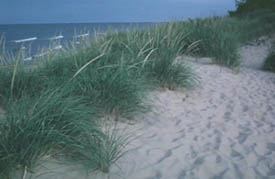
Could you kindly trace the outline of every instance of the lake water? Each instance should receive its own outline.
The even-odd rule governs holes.
[[[15,54],[16,50],[22,47],[26,50],[30,57],[26,57],[26,60],[30,60],[35,56],[40,56],[41,49],[49,47],[50,43],[54,43],[57,44],[51,48],[55,49],[59,49],[63,47],[64,43],[69,42],[73,40],[73,38],[90,37],[96,32],[104,33],[110,29],[117,30],[129,30],[137,28],[141,29],[149,27],[153,25],[153,23],[72,23],[68,24],[26,24],[4,25],[0,25],[0,37],[5,36],[5,47],[8,52]],[[0,47],[1,52],[3,47]]]

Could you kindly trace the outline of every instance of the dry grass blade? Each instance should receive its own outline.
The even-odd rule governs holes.
[[[73,75],[72,80],[74,78],[83,70],[89,65],[100,58],[106,54],[102,54],[98,56],[88,62],[84,65]]]
[[[5,45],[5,38],[3,34],[0,39],[0,48],[2,48],[2,54],[0,51],[0,65],[3,65],[4,63],[5,58],[6,54]]]
[[[12,79],[11,83],[11,87],[10,90],[11,88],[11,92],[10,96],[12,97],[13,93],[14,83],[16,74],[19,61],[20,51],[21,51],[20,49],[17,53],[16,58],[16,62],[14,67]]]
[[[145,47],[141,48],[137,56],[140,57],[142,54],[143,56],[143,52],[144,54],[147,50],[144,51],[144,50],[147,46],[148,45],[152,42],[153,38],[152,38],[143,46]]]
[[[113,40],[112,38],[106,42],[102,44],[101,48],[103,53],[107,52],[111,49]]]
[[[134,53],[132,49],[126,44],[123,42],[120,43],[125,46],[131,53],[133,56]]]
[[[22,179],[25,179],[27,175],[27,166],[25,166],[25,167]]]
[[[201,41],[202,40],[198,40],[192,43],[188,46],[186,51],[184,52],[184,56],[185,55],[193,51],[194,50],[196,50],[199,45]]]
[[[142,68],[143,67],[144,67],[147,61],[153,52],[157,50],[159,48],[154,48],[156,49],[152,49],[150,52],[145,58],[143,62]]]

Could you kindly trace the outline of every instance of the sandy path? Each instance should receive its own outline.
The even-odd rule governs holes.
[[[265,178],[270,179],[275,178],[275,77],[274,73],[263,72],[259,70],[268,51],[268,44],[262,44],[258,46],[252,45],[241,48],[242,59],[243,63],[239,73],[234,73],[229,69],[215,65],[192,63],[192,67],[201,77],[201,85],[194,90],[185,92],[175,91],[156,91],[151,95],[154,100],[155,112],[147,115],[137,121],[135,125],[120,124],[130,131],[135,131],[135,135],[140,137],[132,141],[123,157],[118,162],[118,167],[114,164],[109,175],[98,173],[88,175],[80,171],[72,171],[70,167],[53,164],[48,165],[54,175],[43,174],[38,178],[67,178],[96,178],[101,179],[105,178],[116,179],[221,179],[260,179]]]

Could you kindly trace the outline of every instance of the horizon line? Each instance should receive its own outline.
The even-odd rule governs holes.
[[[148,21],[105,21],[99,22],[101,21],[85,22],[44,22],[38,23],[40,22],[17,23],[0,23],[0,25],[30,25],[53,24],[83,24],[94,23],[109,24],[113,23],[114,24],[123,23],[127,24],[126,23],[161,23],[169,22],[184,21],[190,19],[201,19],[215,17],[222,17],[230,15],[227,13],[228,14],[220,15],[211,15],[200,17],[187,17],[183,18],[183,17],[176,19],[164,20]]]
[[[33,25],[50,24],[88,24],[92,23],[97,24],[95,23],[106,24],[120,24],[118,23],[122,24],[127,23],[127,24],[131,23],[135,24],[133,23],[158,23],[174,21],[176,20],[170,20],[171,21],[131,21],[133,22],[129,21],[120,21],[122,22],[117,21],[109,22],[105,21],[99,22],[100,21],[96,22],[52,22],[46,23],[48,22],[34,23],[0,23],[0,25]],[[179,20],[177,20],[177,21],[181,21]]]

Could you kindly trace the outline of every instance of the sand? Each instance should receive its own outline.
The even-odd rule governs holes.
[[[118,160],[117,165],[113,165],[109,174],[96,173],[88,174],[81,170],[74,170],[78,167],[47,162],[37,168],[35,176],[40,179],[52,178],[59,179],[63,178],[70,179],[76,178],[115,179],[220,179],[232,179],[245,178],[250,179],[275,178],[275,73],[264,72],[260,70],[264,60],[268,53],[270,42],[266,41],[263,43],[246,45],[240,49],[242,64],[238,73],[224,67],[207,63],[197,63],[191,60],[189,64],[200,77],[201,84],[193,90],[185,91],[181,90],[175,91],[163,90],[155,91],[150,95],[154,102],[154,112],[139,117],[134,125],[119,124],[121,128],[125,128],[129,131],[134,131],[135,138],[125,150],[125,154]]]

